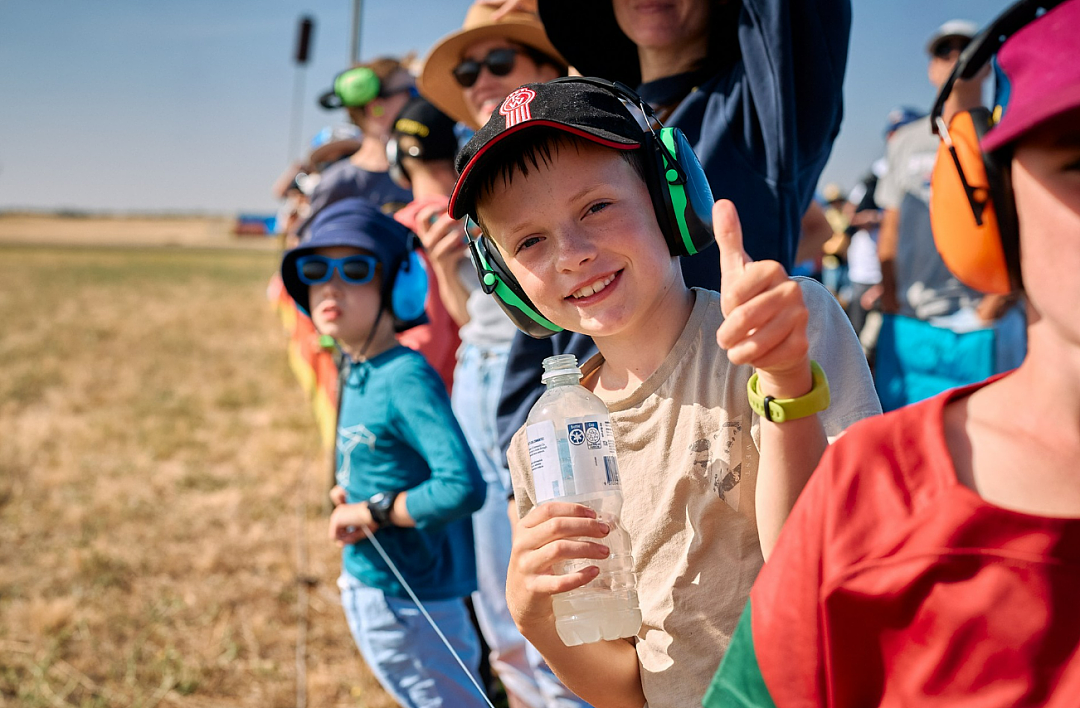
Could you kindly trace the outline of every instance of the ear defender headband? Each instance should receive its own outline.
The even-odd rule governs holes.
[[[942,117],[944,105],[956,81],[973,78],[988,63],[1008,38],[1040,15],[1039,9],[1051,9],[1063,0],[1022,0],[1009,8],[978,35],[961,54],[953,71],[939,93],[930,115],[933,130],[941,139],[931,180],[930,212],[932,229],[937,249],[948,268],[962,282],[982,292],[1005,294],[1022,287],[1019,264],[1019,232],[1007,156],[983,153],[979,143],[999,117],[983,107],[958,113],[946,124]]]
[[[593,77],[562,77],[548,83],[585,83],[605,89],[627,104],[635,106],[642,114],[644,125],[640,148],[645,156],[645,179],[659,226],[672,256],[694,256],[715,242],[712,227],[713,196],[707,178],[688,140],[679,128],[664,127],[649,105],[635,92],[624,84]],[[499,254],[498,249],[486,234],[469,238],[470,253],[484,291],[493,296],[517,327],[527,335],[541,340],[563,330],[543,316],[528,297]]]

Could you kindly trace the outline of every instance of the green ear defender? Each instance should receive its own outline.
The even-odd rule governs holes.
[[[712,209],[714,200],[708,181],[692,148],[680,128],[663,127],[655,134],[652,148],[657,162],[657,169],[646,174],[647,181],[651,173],[658,183],[650,186],[657,219],[666,238],[672,255],[683,256],[694,255],[715,242],[712,226]]]
[[[543,316],[532,303],[505,264],[495,247],[489,247],[490,241],[485,235],[469,238],[469,247],[471,256],[479,277],[481,286],[485,293],[493,295],[496,301],[517,327],[531,337],[540,339],[549,337],[564,330]]]
[[[369,67],[359,67],[342,72],[335,80],[334,85],[335,93],[341,98],[343,106],[350,107],[358,107],[363,106],[375,99],[379,95],[380,87],[380,80]]]
[[[381,82],[373,70],[367,67],[356,67],[338,74],[334,81],[332,91],[325,94],[320,98],[320,104],[325,108],[361,107],[369,103],[380,95]]]

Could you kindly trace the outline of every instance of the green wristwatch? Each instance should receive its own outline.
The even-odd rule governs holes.
[[[759,378],[756,370],[749,380],[747,386],[748,401],[752,410],[764,419],[774,423],[781,423],[815,414],[828,408],[830,404],[830,389],[825,373],[816,361],[811,361],[812,389],[801,397],[789,399],[778,399],[771,396],[765,396],[758,390]]]
[[[391,511],[399,492],[378,492],[367,500],[369,511],[373,519],[380,528],[386,528],[394,525],[390,518]]]

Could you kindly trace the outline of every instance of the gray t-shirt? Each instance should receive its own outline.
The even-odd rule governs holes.
[[[875,200],[882,209],[896,209],[899,214],[897,251],[895,261],[895,269],[900,309],[899,314],[924,320],[951,314],[962,308],[974,306],[982,296],[955,278],[941,259],[934,242],[929,213],[930,181],[940,139],[931,132],[930,119],[926,117],[898,129],[889,141],[887,148],[888,167],[875,192]]]
[[[309,226],[322,209],[339,200],[351,197],[362,197],[372,202],[387,214],[391,214],[412,201],[412,193],[396,185],[387,172],[373,172],[357,167],[346,158],[336,162],[324,170],[319,181],[311,195],[311,203],[310,214],[305,222],[299,229],[302,239],[307,240]]]

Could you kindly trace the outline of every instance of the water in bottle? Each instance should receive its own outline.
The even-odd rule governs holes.
[[[558,635],[567,646],[634,636],[640,630],[641,619],[629,536],[621,522],[622,498],[612,428],[607,408],[601,399],[579,384],[582,375],[574,355],[558,355],[545,359],[542,380],[548,388],[529,412],[526,429],[536,503],[557,500],[578,503],[592,508],[612,529],[602,542],[610,548],[610,555],[604,560],[578,559],[558,563],[554,571],[564,575],[594,564],[600,568],[599,575],[583,587],[552,597]]]

